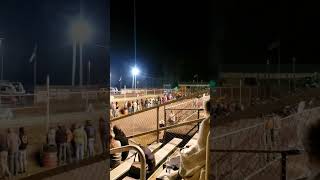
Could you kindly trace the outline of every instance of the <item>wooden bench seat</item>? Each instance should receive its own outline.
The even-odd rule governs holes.
[[[192,146],[196,144],[198,139],[199,135],[197,132],[188,142],[184,147],[185,148],[189,146]],[[158,179],[158,177],[161,177],[167,174],[166,169],[160,169],[160,173],[157,175],[156,176],[157,172],[155,175],[157,178],[155,179]],[[162,168],[161,166],[160,168]],[[152,179],[154,179],[153,177]]]
[[[110,172],[110,180],[115,180],[121,177],[130,170],[130,169],[132,165],[135,160],[136,161],[138,157],[136,157],[136,160],[134,155],[136,154],[136,151],[132,150],[129,152],[128,158],[124,161],[118,166],[112,170]],[[148,146],[152,153],[153,152],[157,150],[161,147],[162,143],[154,143]]]
[[[164,146],[158,151],[154,154],[155,158],[156,166],[157,166],[164,160],[165,160],[168,155],[173,152],[182,141],[182,140],[183,139],[175,138],[173,139],[168,143]]]

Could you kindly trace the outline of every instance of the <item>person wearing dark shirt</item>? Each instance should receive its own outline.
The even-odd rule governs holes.
[[[11,174],[9,170],[8,163],[8,148],[7,139],[5,135],[4,134],[0,134],[0,167],[1,171],[0,178],[2,178],[2,176],[7,176],[5,175],[11,176]]]
[[[27,156],[27,151],[26,151],[28,143],[28,137],[26,133],[25,134],[25,129],[22,127],[20,127],[19,132],[19,136],[21,143],[19,147],[19,164],[20,172],[24,173],[26,172]]]
[[[88,152],[89,157],[93,157],[95,152],[94,149],[95,139],[96,135],[96,131],[92,124],[93,123],[89,120],[88,120],[86,125],[85,130],[87,134],[87,138]]]
[[[113,131],[115,135],[115,140],[116,140],[120,141],[121,145],[121,146],[125,146],[130,144],[129,143],[128,139],[125,134],[120,128],[115,125],[114,127],[113,125]],[[126,152],[122,152],[122,156],[121,160],[123,161],[128,157],[128,153],[130,152],[124,151]]]
[[[56,132],[56,143],[58,148],[58,152],[59,162],[61,164],[66,163],[67,159],[67,135],[65,127],[60,124],[58,126],[58,130]]]
[[[146,162],[148,166],[148,172],[150,172],[150,173],[154,171],[155,167],[155,159],[154,155],[149,148],[145,147],[141,145],[140,146],[140,147],[143,151],[145,155]]]

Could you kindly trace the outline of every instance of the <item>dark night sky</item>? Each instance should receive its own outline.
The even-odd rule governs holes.
[[[45,80],[46,74],[50,74],[51,82],[55,84],[71,84],[72,41],[69,37],[69,28],[72,21],[79,14],[79,0],[54,0],[30,0],[26,1],[18,0],[2,0],[0,3],[0,31],[6,39],[4,52],[5,56],[5,79],[22,81],[27,85],[33,84],[33,65],[28,62],[36,42],[38,45],[38,82],[43,84]],[[105,50],[94,46],[94,44],[106,45],[106,40],[107,26],[106,9],[107,5],[106,0],[87,1],[83,0],[84,8],[84,16],[90,23],[93,28],[94,35],[90,41],[85,45],[84,52],[84,72],[86,72],[86,66],[88,59],[91,59],[93,68],[92,78],[95,82],[102,81],[104,76],[109,74],[105,72],[107,68],[106,55]],[[86,73],[84,76],[84,82],[86,82]]]
[[[275,0],[263,1],[246,0],[242,1],[229,0],[225,1],[192,1],[166,0],[158,1],[136,0],[137,18],[137,63],[141,70],[140,81],[147,81],[161,82],[162,78],[185,81],[192,80],[193,74],[199,74],[199,80],[208,80],[216,77],[219,63],[240,64],[265,63],[266,57],[276,53],[267,52],[268,45],[273,41],[281,40],[281,61],[289,64],[291,56],[296,55],[298,63],[317,63],[319,38],[317,9],[315,5],[306,3],[280,2]],[[2,0],[0,4],[0,31],[5,37],[5,79],[18,80],[32,84],[32,66],[28,61],[35,43],[39,44],[38,62],[39,66],[39,81],[43,84],[46,74],[50,74],[54,82],[58,84],[66,84],[70,83],[72,53],[71,42],[68,36],[68,26],[79,10],[79,0],[58,0],[54,1],[46,0]],[[111,23],[111,69],[114,84],[122,74],[123,83],[129,85],[131,81],[129,69],[133,64],[133,0],[111,0]],[[107,5],[107,0],[84,0],[84,15],[92,25],[94,32],[93,38],[85,45],[84,60],[92,59],[95,73],[93,78],[97,81],[103,81],[108,73],[105,49],[96,47],[95,44],[106,45],[107,23],[106,17]],[[272,59],[272,63],[276,63],[276,59]]]
[[[230,0],[226,1],[171,1],[167,0],[159,1],[149,1],[137,0],[137,54],[138,64],[148,64],[147,75],[164,76],[172,78],[177,78],[184,81],[191,80],[194,74],[199,74],[199,79],[208,80],[214,78],[217,73],[219,63],[234,64],[264,64],[267,56],[273,58],[270,63],[277,63],[277,51],[268,52],[267,48],[273,41],[280,40],[281,44],[281,63],[290,63],[292,55],[297,58],[297,63],[316,63],[313,51],[317,49],[312,44],[317,42],[319,29],[315,27],[316,18],[315,13],[317,7],[310,4],[281,2],[275,0],[267,1],[255,1],[251,0],[239,1]],[[123,73],[133,62],[133,6],[131,0],[113,0],[111,4],[111,20],[112,68],[115,74]],[[116,71],[121,67],[121,72]]]

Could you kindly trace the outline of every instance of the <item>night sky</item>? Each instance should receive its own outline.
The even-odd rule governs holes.
[[[265,1],[255,1],[251,0],[239,1],[232,0],[224,1],[178,1],[166,0],[158,1],[136,0],[137,34],[137,65],[142,71],[138,78],[142,85],[156,85],[163,82],[186,81],[192,81],[195,74],[199,74],[199,80],[207,81],[216,78],[220,68],[219,64],[264,64],[267,58],[271,58],[271,63],[277,63],[278,51],[267,51],[269,45],[275,41],[281,41],[281,63],[290,63],[292,56],[296,57],[298,63],[316,63],[319,56],[318,50],[319,34],[317,6],[305,3],[281,2],[275,0]],[[54,1],[46,0],[31,0],[27,1],[9,0],[2,0],[0,4],[0,35],[5,37],[5,79],[19,80],[32,85],[32,65],[27,62],[37,41],[39,48],[38,59],[39,83],[44,83],[45,75],[50,74],[55,84],[69,84],[71,80],[72,47],[68,32],[69,25],[79,12],[79,0],[58,0]],[[111,40],[110,47],[112,83],[118,86],[118,80],[122,75],[122,85],[131,85],[130,67],[134,65],[133,36],[133,0],[110,0],[110,15],[111,21],[107,25],[107,0],[84,0],[84,15],[93,27],[94,35],[90,41],[85,45],[84,54],[85,65],[90,58],[93,62],[93,70],[94,74],[92,78],[95,82],[104,82],[107,78],[108,65],[106,49],[97,47],[96,44],[105,45],[109,29]],[[85,82],[87,77],[85,73],[84,78]]]
[[[220,68],[219,63],[230,64],[265,64],[267,58],[271,59],[271,63],[278,64],[278,50],[268,51],[268,47],[272,42],[280,41],[281,47],[281,62],[285,64],[291,63],[292,57],[296,57],[298,63],[304,64],[317,63],[316,43],[319,39],[319,29],[315,23],[317,18],[316,14],[317,10],[315,5],[305,3],[283,2],[273,0],[269,1],[254,1],[250,0],[240,1],[171,1],[167,0],[159,1],[149,1],[137,0],[136,4],[137,14],[137,57],[139,66],[147,66],[146,74],[152,76],[164,76],[173,80],[192,81],[194,74],[199,74],[199,79],[208,80],[216,78],[219,70],[224,70]],[[128,67],[133,64],[133,6],[131,0],[113,0],[111,4],[111,17],[112,71],[117,74],[128,74]]]
[[[54,0],[30,0],[26,1],[18,0],[1,0],[0,5],[0,33],[5,39],[4,45],[5,67],[4,78],[8,80],[22,81],[27,86],[33,83],[33,65],[28,62],[36,43],[38,44],[38,52],[37,56],[38,68],[38,83],[41,84],[45,83],[46,74],[50,75],[52,84],[71,84],[72,43],[69,32],[71,22],[76,18],[79,13],[79,0]],[[92,62],[92,82],[103,82],[108,74],[106,71],[108,64],[106,60],[106,50],[95,46],[95,44],[106,45],[107,22],[106,13],[106,9],[107,5],[106,0],[87,1],[83,0],[83,16],[93,28],[93,35],[89,42],[84,45],[84,83],[86,83],[87,62],[90,58]]]

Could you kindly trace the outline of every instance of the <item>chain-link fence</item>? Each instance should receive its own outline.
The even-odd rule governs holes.
[[[193,120],[199,119],[204,117],[203,109],[203,102],[202,98],[192,98],[191,99],[177,100],[172,103],[169,102],[163,105],[159,105],[154,107],[148,108],[134,114],[129,115],[117,118],[111,120],[112,125],[121,128],[127,136],[132,138],[136,142],[140,144],[146,145],[159,140],[164,139],[164,137],[169,132],[161,130],[161,128],[182,123]],[[187,134],[194,126],[194,125],[184,130],[179,129],[180,134]],[[198,104],[194,104],[196,99],[198,100]]]
[[[24,128],[28,141],[26,152],[27,169],[27,173],[19,173],[13,177],[19,178],[37,173],[62,165],[68,164],[76,160],[76,145],[73,139],[70,142],[70,149],[68,149],[68,154],[62,155],[67,157],[67,163],[64,158],[60,159],[59,145],[56,140],[58,127],[59,124],[69,130],[74,134],[78,126],[87,127],[87,121],[90,120],[90,123],[94,130],[94,134],[89,137],[94,139],[93,145],[94,151],[94,155],[102,154],[102,139],[106,137],[101,135],[100,131],[109,118],[106,110],[109,109],[109,96],[102,95],[99,91],[87,91],[83,89],[77,92],[67,90],[49,89],[49,91],[38,91],[37,94],[13,95],[0,95],[1,103],[0,110],[1,114],[0,121],[0,128],[1,138],[6,138],[8,134],[8,128],[12,129],[13,134],[19,135],[19,128]],[[7,164],[13,175],[17,171],[22,171],[17,168],[10,169],[11,164],[17,164],[10,161],[15,155],[9,154]],[[88,146],[84,146],[84,158],[89,158]],[[89,136],[85,130],[81,132],[86,133],[87,138],[83,144],[88,144]],[[49,136],[51,136],[52,143],[49,147]]]
[[[281,118],[274,116],[265,117],[260,119],[261,123],[220,135],[216,132],[212,140],[211,148],[212,156],[212,166],[214,170],[212,173],[212,178],[217,179],[294,179],[303,175],[307,170],[305,167],[306,157],[301,150],[302,154],[290,153],[291,150],[299,150],[303,149],[301,141],[301,136],[304,134],[303,127],[307,125],[307,122],[319,116],[320,108],[318,107],[303,111],[281,119]],[[227,126],[237,126],[239,123],[235,123]]]

